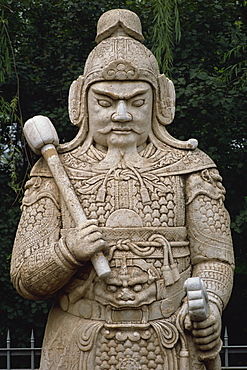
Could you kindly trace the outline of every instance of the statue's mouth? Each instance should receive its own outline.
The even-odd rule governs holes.
[[[143,134],[145,131],[137,127],[132,128],[134,127],[125,126],[121,127],[111,126],[110,127],[106,127],[98,130],[97,132],[101,134],[107,134],[111,132],[113,132],[117,134],[128,134],[132,132],[139,134]]]
[[[112,129],[111,131],[117,134],[128,134],[134,131],[131,129]]]

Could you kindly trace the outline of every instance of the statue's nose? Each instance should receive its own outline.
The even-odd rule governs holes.
[[[120,122],[125,123],[123,122],[128,122],[132,121],[132,116],[131,114],[127,112],[127,109],[125,101],[121,100],[120,100],[117,105],[117,107],[116,111],[112,116],[112,121],[115,122]]]

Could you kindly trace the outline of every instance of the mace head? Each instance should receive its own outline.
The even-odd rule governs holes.
[[[30,147],[35,153],[39,155],[41,154],[41,150],[44,146],[48,144],[52,144],[56,147],[59,143],[59,139],[56,131],[54,127],[49,118],[41,115],[37,115],[25,122],[23,130],[25,137]]]

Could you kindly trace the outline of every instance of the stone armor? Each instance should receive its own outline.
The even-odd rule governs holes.
[[[174,116],[175,93],[172,82],[159,72],[157,62],[152,53],[139,42],[143,40],[139,18],[132,12],[117,9],[106,13],[99,19],[97,40],[99,44],[89,55],[84,72],[71,86],[69,100],[69,112],[72,123],[81,127],[75,139],[58,147],[59,156],[87,218],[98,221],[100,234],[107,240],[108,248],[105,254],[113,271],[105,280],[98,277],[89,260],[82,262],[73,248],[73,238],[77,241],[78,229],[44,159],[40,159],[33,168],[27,184],[22,206],[22,214],[16,236],[11,265],[11,277],[14,285],[20,294],[29,299],[41,299],[57,296],[49,316],[42,351],[40,370],[130,370],[220,370],[220,365],[209,367],[208,360],[215,359],[221,348],[218,333],[217,342],[210,351],[201,351],[196,345],[191,323],[188,319],[188,311],[184,287],[185,280],[192,276],[201,277],[206,285],[211,309],[220,316],[231,294],[234,264],[229,216],[224,206],[224,190],[220,176],[213,161],[196,147],[195,139],[182,142],[170,136],[164,126],[170,123]],[[97,97],[94,105],[87,97]],[[115,124],[109,132],[104,129]],[[106,127],[98,129],[104,121]],[[146,106],[151,107],[146,115]]]
[[[204,369],[198,358],[187,357],[191,343],[188,333],[184,334],[181,322],[183,318],[181,307],[185,295],[183,284],[192,274],[203,277],[211,300],[223,309],[228,300],[231,281],[231,266],[228,261],[233,262],[229,229],[229,217],[223,205],[224,193],[220,177],[213,162],[201,151],[183,151],[165,146],[158,148],[150,143],[140,154],[152,164],[140,169],[122,166],[99,172],[95,166],[104,156],[92,146],[83,154],[80,147],[61,158],[88,218],[97,218],[109,245],[108,257],[113,275],[105,282],[97,277],[90,262],[80,266],[68,252],[63,236],[73,231],[73,222],[57,191],[53,180],[43,160],[39,161],[33,169],[23,201],[23,213],[17,234],[18,252],[12,264],[13,279],[21,294],[33,299],[41,299],[58,292],[58,300],[51,312],[48,324],[47,335],[44,340],[42,369],[166,369],[180,369],[179,357],[187,360],[191,369]],[[65,330],[68,318],[74,322],[73,330]],[[76,365],[71,365],[76,357]]]

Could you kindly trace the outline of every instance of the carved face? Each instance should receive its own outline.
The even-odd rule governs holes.
[[[109,303],[113,306],[118,308],[121,307],[139,307],[145,304],[149,304],[156,300],[156,286],[154,282],[157,277],[153,275],[153,271],[149,270],[146,272],[138,267],[129,267],[124,269],[118,268],[112,270],[111,276],[107,279],[106,284],[101,281],[100,282],[95,291],[96,291],[97,298],[100,302],[104,304]]]
[[[111,145],[124,148],[132,145],[139,146],[146,142],[151,130],[152,118],[153,94],[150,83],[139,81],[119,81],[103,82],[96,82],[89,88],[88,97],[89,133],[95,143],[107,148]]]

